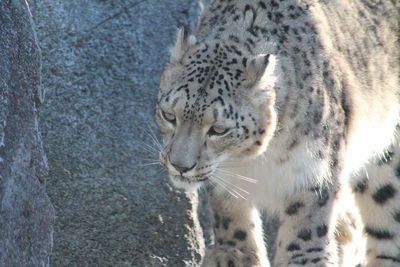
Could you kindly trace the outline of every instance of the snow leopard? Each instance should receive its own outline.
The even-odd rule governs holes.
[[[215,244],[206,250],[202,265],[206,267],[283,266],[349,266],[386,267],[400,266],[400,148],[399,144],[400,78],[400,2],[396,0],[211,0],[202,8],[196,28],[190,30],[183,27],[178,30],[175,45],[171,48],[169,61],[161,77],[155,112],[155,119],[163,135],[163,146],[159,154],[160,162],[167,170],[173,184],[188,191],[204,188],[207,192],[212,215]],[[278,216],[280,224],[275,244],[265,244],[260,213],[265,212]],[[266,246],[276,246],[275,256],[267,255]]]

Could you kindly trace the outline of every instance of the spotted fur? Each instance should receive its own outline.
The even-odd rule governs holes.
[[[170,179],[177,186],[191,191],[204,184],[209,192],[210,205],[214,215],[215,247],[206,251],[203,266],[382,266],[400,266],[400,148],[396,126],[399,122],[400,64],[399,24],[400,16],[400,3],[396,0],[317,1],[309,0],[211,0],[202,12],[197,27],[191,35],[186,29],[179,29],[175,46],[171,50],[171,58],[161,78],[156,110],[156,120],[164,136],[164,147],[160,153],[160,161],[168,170]],[[258,210],[265,209],[279,215],[281,223],[276,242],[276,255],[270,255],[272,262],[268,262]]]

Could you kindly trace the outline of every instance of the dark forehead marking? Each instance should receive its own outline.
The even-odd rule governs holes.
[[[178,102],[179,98],[180,97],[178,97],[174,98],[174,99],[171,106],[173,110]]]
[[[204,96],[206,93],[206,88],[209,87],[210,83],[212,77],[216,71],[215,67],[213,66],[212,66],[210,71],[206,77],[204,82],[198,89],[199,97],[202,96]]]
[[[176,89],[176,92],[178,92],[182,90],[183,89],[187,88],[188,86],[188,84],[183,84],[185,85],[182,85]]]
[[[227,55],[224,50],[230,50],[230,52],[235,52],[236,46],[229,47],[217,43],[207,47],[201,51],[199,50],[188,58],[193,59],[185,66],[188,74],[186,75],[187,83],[176,91],[186,91],[186,102],[184,110],[184,115],[186,119],[196,120],[201,122],[203,119],[205,111],[209,108],[213,115],[213,119],[217,121],[219,114],[218,109],[210,107],[216,102],[220,102],[223,107],[225,105],[225,101],[220,95],[215,97],[209,92],[217,90],[220,92],[224,90],[231,93],[233,85],[232,81],[234,75],[236,79],[241,76],[242,72],[241,70],[234,67],[234,66],[239,64],[238,59],[227,58]],[[206,57],[202,53],[212,47],[214,54],[212,60],[210,56],[202,61],[201,59]],[[225,112],[232,113],[232,107]],[[178,99],[173,99],[175,106]],[[189,90],[192,91],[189,98]]]

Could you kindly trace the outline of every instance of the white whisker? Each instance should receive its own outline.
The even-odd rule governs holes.
[[[243,195],[234,189],[232,188],[229,189],[240,197],[245,200],[247,200]],[[213,177],[215,178],[223,184],[228,188],[229,186],[224,180],[216,176]]]
[[[212,186],[216,187],[218,185],[212,180],[212,176],[211,178],[207,180]],[[207,192],[206,190],[205,192]]]
[[[150,150],[145,147],[141,146],[141,150],[142,149],[147,152],[151,154],[152,155],[154,155],[156,153]]]
[[[234,168],[232,169],[237,168],[244,167],[244,165],[242,165],[235,163],[226,164],[224,163],[226,162],[222,163],[218,166],[225,168]]]
[[[158,154],[159,153],[159,149],[158,151],[155,147],[153,147],[150,145],[143,142],[142,143],[141,145],[140,143],[141,148],[143,148],[144,149],[150,153],[154,154]]]
[[[224,185],[221,181],[215,180],[214,181],[214,182],[221,186],[223,188],[230,194],[236,198],[240,198],[238,196],[231,191],[230,192],[229,188]],[[215,178],[217,177],[213,177],[211,178]]]
[[[143,167],[151,165],[160,165],[160,162],[153,162],[151,163],[140,164],[136,166]]]
[[[237,178],[253,183],[257,183],[259,182],[255,179],[250,178],[242,175],[237,174],[221,168],[218,168],[218,171],[222,171],[220,172],[227,174],[225,175],[230,175],[232,177]]]
[[[160,149],[162,148],[162,146],[158,139],[157,138],[154,132],[152,131],[151,126],[148,121],[147,124],[147,125],[149,132],[146,132],[151,138],[156,146]]]
[[[157,158],[141,158],[141,160],[149,161],[158,162],[159,162],[159,159]]]
[[[144,164],[149,163],[160,163],[160,161],[155,159],[142,159]]]
[[[250,193],[249,192],[234,184],[230,182],[225,180],[221,177],[218,176],[214,174],[215,177],[221,179],[219,180],[223,180],[225,183],[230,185],[236,188],[244,193],[248,195],[250,195]]]

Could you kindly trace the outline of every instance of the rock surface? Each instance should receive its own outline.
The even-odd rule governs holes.
[[[25,1],[21,0],[11,0],[9,1],[0,1],[0,141],[0,266],[49,266],[49,257],[52,246],[54,215],[54,210],[46,193],[45,179],[47,174],[47,160],[43,149],[38,120],[38,108],[43,100],[40,84],[41,55],[32,26],[31,14]]]
[[[168,56],[168,47],[172,44],[178,25],[192,24],[196,17],[197,7],[196,1],[186,0],[70,0],[29,0],[43,56],[43,85],[46,97],[40,116],[45,149],[49,159],[50,173],[48,181],[48,192],[56,210],[56,217],[53,252],[50,266],[196,266],[200,258],[201,237],[194,219],[192,205],[196,198],[177,192],[168,185],[166,176],[157,165],[152,165],[156,158],[155,146],[149,129],[155,129],[153,121],[153,108],[160,74]]]

